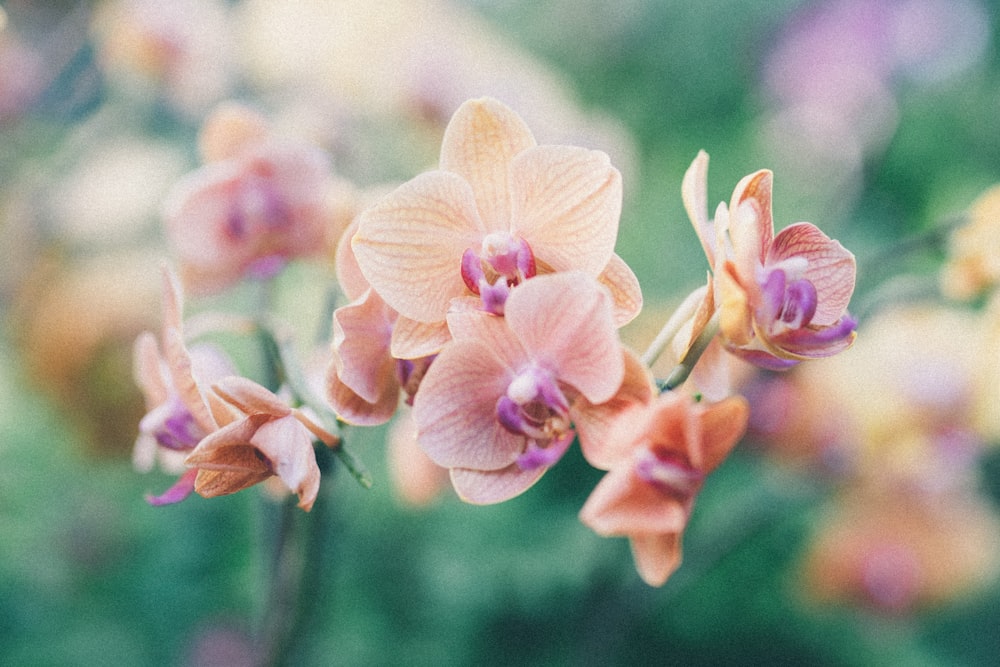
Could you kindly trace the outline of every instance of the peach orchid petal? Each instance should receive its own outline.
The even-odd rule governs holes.
[[[460,468],[451,468],[450,473],[452,484],[460,498],[465,502],[473,504],[493,504],[506,501],[519,495],[536,483],[547,469],[543,467],[523,471],[516,463],[498,470],[472,470]]]
[[[390,345],[390,354],[397,359],[416,359],[433,355],[440,351],[451,338],[446,321],[440,321],[429,323],[421,322],[399,315],[394,325]],[[476,299],[477,305],[480,300]]]
[[[717,337],[706,348],[693,370],[687,383],[691,385],[692,389],[709,401],[714,402],[722,401],[733,394],[734,378],[735,371],[742,362],[728,353]]]
[[[682,394],[667,392],[650,403],[622,413],[615,436],[632,445],[631,455],[618,461],[598,484],[580,511],[580,520],[601,535],[630,537],[637,567],[644,580],[652,585],[661,585],[680,563],[680,540],[705,476],[713,470],[729,452],[746,428],[748,410],[744,398],[732,398],[717,404],[700,403]]]
[[[729,210],[729,233],[732,241],[733,261],[744,280],[754,280],[756,267],[762,264],[773,237],[773,222],[771,208],[773,174],[768,170],[760,170],[741,179],[734,191]]]
[[[464,179],[450,172],[434,171],[425,173],[402,185],[360,216],[359,228],[352,241],[354,254],[365,278],[390,306],[406,317],[423,322],[436,322],[444,319],[451,298],[469,293],[461,275],[462,256],[466,249],[479,245],[484,229],[471,187]]]
[[[711,404],[711,408],[698,413],[697,438],[702,444],[702,448],[692,451],[691,464],[707,475],[722,463],[743,435],[749,422],[750,406],[743,396],[732,396],[722,401]]]
[[[183,291],[178,278],[176,274],[166,266],[161,266],[161,274],[163,301],[162,306],[164,327],[182,330],[183,312]]]
[[[613,398],[598,405],[591,404],[581,397],[573,407],[572,414],[582,452],[588,463],[597,468],[607,470],[629,456],[634,444],[627,439],[616,437],[616,424],[624,413],[635,408],[644,407],[653,400],[654,393],[653,376],[635,353],[624,348],[625,372],[623,382]]]
[[[337,245],[335,253],[335,270],[338,283],[348,300],[353,301],[359,298],[369,287],[369,283],[361,271],[354,254],[351,241],[358,228],[358,221],[356,217],[344,231]]]
[[[326,396],[338,417],[349,424],[368,426],[380,425],[389,421],[398,407],[400,389],[397,381],[394,387],[386,386],[384,392],[376,395],[374,400],[370,401],[362,397],[338,377],[332,370],[327,377],[326,390]]]
[[[667,534],[641,534],[633,536],[631,540],[631,547],[637,571],[644,582],[650,586],[657,587],[662,586],[679,567],[682,561],[682,552],[681,547],[682,533],[669,533]]]
[[[414,400],[414,419],[418,422],[420,444],[437,464],[448,468],[461,467],[485,470],[499,469],[512,464],[523,449],[523,439],[508,432],[497,420],[496,407],[497,398],[504,395],[514,375],[514,369],[488,346],[475,340],[454,341],[443,349],[425,375]]]
[[[235,493],[260,483],[269,478],[271,474],[267,468],[259,459],[250,447],[231,451],[230,456],[233,463],[224,469],[192,468],[195,473],[194,491],[205,498],[212,498]],[[242,467],[238,462],[239,458],[243,463]],[[260,467],[258,471],[254,466]]]
[[[734,266],[731,262],[725,262],[721,270],[716,273],[715,281],[719,306],[719,316],[720,330],[725,340],[735,346],[741,346],[750,344],[754,334],[753,319],[747,291],[740,282]]]
[[[767,264],[772,265],[793,257],[803,257],[809,262],[802,277],[813,283],[817,293],[817,306],[811,324],[825,327],[836,322],[847,308],[855,286],[856,262],[854,255],[835,240],[831,239],[814,225],[804,222],[790,225],[777,234],[768,253]]]
[[[690,509],[690,502],[665,502],[662,492],[635,476],[631,466],[626,465],[611,471],[599,482],[581,510],[580,520],[601,536],[617,536],[648,533],[678,533],[684,530]]]
[[[194,491],[206,497],[230,494],[256,484],[273,475],[278,476],[299,498],[299,506],[308,511],[312,506],[318,492],[320,476],[309,433],[293,415],[275,418],[259,412],[224,427],[204,439],[187,458],[187,463],[199,469]]]
[[[260,263],[318,254],[324,251],[328,221],[328,203],[326,196],[330,183],[330,167],[325,154],[312,146],[270,141],[254,145],[234,158],[204,165],[177,182],[164,202],[163,217],[168,238],[181,263],[183,276],[189,288],[204,292],[221,289],[254,272]]]
[[[253,456],[249,442],[260,426],[270,420],[270,415],[258,414],[240,419],[222,427],[205,437],[186,459],[188,465],[208,470],[226,471],[233,470],[251,471],[256,474],[270,474],[267,463],[257,456]],[[221,451],[225,456],[218,456]],[[196,491],[202,492],[196,487]]]
[[[280,399],[271,392],[257,383],[245,378],[237,376],[230,376],[220,380],[213,386],[213,390],[222,398],[245,413],[250,414],[262,413],[272,417],[283,417],[291,414],[292,410]]]
[[[284,482],[289,489],[299,497],[299,506],[306,511],[310,510],[317,496],[320,480],[320,472],[317,464],[310,434],[296,417],[291,415],[270,421],[260,427],[251,441],[271,463],[275,475]]]
[[[613,302],[613,313],[616,326],[621,327],[629,323],[638,315],[642,308],[643,300],[640,284],[633,271],[617,254],[613,254],[610,261],[598,277],[600,283],[610,290]]]
[[[219,427],[226,426],[243,418],[245,415],[234,406],[222,398],[215,391],[211,391],[206,394],[206,401],[213,418]]]
[[[511,230],[525,239],[535,253],[537,259],[558,271],[577,269],[594,276],[598,275],[611,259],[617,235],[622,203],[622,187],[621,176],[604,153],[571,146],[540,146],[523,152],[514,159],[511,192],[512,203]]]
[[[500,358],[513,368],[521,367],[529,358],[518,338],[513,334],[505,319],[479,310],[466,310],[449,313],[448,326],[455,340],[474,340],[490,348]]]
[[[514,289],[507,301],[505,317],[509,325],[535,360],[557,373],[559,379],[579,390],[591,403],[600,403],[611,398],[620,386],[624,373],[624,362],[620,352],[621,344],[613,319],[610,295],[594,279],[581,272],[574,271],[538,276]]]
[[[183,335],[178,329],[169,328],[164,331],[164,354],[175,390],[191,413],[199,427],[206,433],[212,432],[217,426],[213,417],[207,406],[205,397],[193,374],[191,357],[184,344]]]
[[[707,174],[709,159],[708,154],[702,150],[698,154],[685,173],[682,183],[682,200],[689,218],[701,243],[710,266],[715,266],[715,254],[716,234],[713,223],[708,219],[707,186]]]
[[[133,374],[135,382],[140,388],[145,398],[147,411],[151,410],[164,402],[169,398],[170,392],[169,376],[165,375],[158,344],[154,335],[149,332],[143,332],[136,340],[133,350]]]
[[[536,145],[533,135],[519,115],[498,101],[488,98],[465,101],[456,111],[445,130],[440,157],[440,168],[463,177],[471,186],[474,193],[474,201],[487,231],[505,231],[509,229],[511,214],[510,187],[511,163],[516,155]]]
[[[390,355],[389,349],[397,314],[370,288],[357,300],[336,310],[333,315],[333,362],[332,369],[338,379],[360,398],[371,404],[381,403],[388,394],[398,398],[399,385],[395,375],[395,361]]]

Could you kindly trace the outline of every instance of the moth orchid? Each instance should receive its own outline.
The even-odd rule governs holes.
[[[568,146],[539,145],[518,114],[494,99],[482,98],[464,103],[456,112],[445,130],[438,169],[425,173],[404,184],[362,214],[352,244],[361,269],[371,286],[401,318],[392,346],[394,357],[415,358],[437,352],[447,337],[446,317],[453,298],[475,299],[485,311],[501,315],[511,289],[536,275],[575,270],[603,279],[618,305],[617,319],[621,325],[637,314],[641,299],[636,277],[614,253],[622,199],[621,176],[603,152]]]
[[[132,458],[139,469],[150,470],[158,457],[170,468],[183,471],[182,459],[204,437],[218,428],[206,397],[208,383],[235,372],[231,362],[215,347],[204,344],[193,346],[190,352],[185,344],[182,322],[182,292],[176,276],[167,269],[163,269],[163,330],[159,342],[151,332],[144,333],[137,339],[134,350],[134,372],[137,383],[145,396],[148,412],[139,424],[139,433]],[[158,505],[179,502],[188,496],[193,489],[196,470],[186,470],[174,485],[163,494],[146,498],[151,504]]]
[[[732,397],[713,404],[698,403],[683,394],[668,392],[649,403],[620,414],[613,437],[630,449],[630,455],[621,459],[596,487],[580,512],[581,521],[602,536],[629,536],[637,568],[644,581],[653,586],[661,586],[681,563],[681,538],[704,478],[722,462],[744,432],[750,410],[742,397]]]
[[[614,397],[625,377],[625,362],[612,315],[611,299],[605,288],[581,271],[538,276],[510,292],[504,318],[476,310],[451,313],[448,320],[453,338],[429,368],[413,403],[419,443],[437,464],[451,469],[452,484],[463,499],[476,503],[500,502],[523,492],[560,458],[575,438],[573,422],[582,405],[598,405]]]
[[[772,172],[763,169],[743,178],[736,186],[729,207],[720,203],[713,220],[708,219],[707,194],[708,155],[701,151],[685,174],[682,186],[683,201],[713,270],[720,329],[726,348],[756,365],[775,370],[789,367],[801,360],[831,356],[849,347],[855,339],[856,321],[845,312],[855,285],[856,271],[854,255],[809,222],[797,222],[774,235],[772,213]]]

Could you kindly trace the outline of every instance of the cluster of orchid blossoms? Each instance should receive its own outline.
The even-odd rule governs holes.
[[[630,537],[639,574],[650,585],[662,585],[680,563],[681,536],[705,477],[723,461],[746,430],[750,405],[730,389],[726,358],[733,354],[765,368],[780,369],[846,349],[855,340],[855,322],[845,311],[855,283],[854,255],[807,222],[773,233],[770,171],[758,171],[739,182],[728,206],[721,203],[710,220],[707,205],[707,155],[700,153],[683,179],[683,199],[712,268],[708,282],[685,300],[643,357],[624,346],[618,331],[642,309],[640,286],[633,272],[614,251],[622,203],[622,178],[605,153],[572,146],[539,145],[519,115],[495,99],[468,100],[456,111],[444,133],[439,166],[393,189],[336,230],[335,268],[344,305],[334,309],[325,376],[315,383],[291,381],[309,375],[286,368],[284,385],[268,388],[239,376],[216,348],[187,343],[182,326],[180,287],[166,271],[165,328],[160,342],[148,333],[137,344],[137,374],[149,404],[136,452],[147,467],[158,454],[182,460],[186,468],[175,486],[151,502],[176,502],[194,490],[204,496],[225,495],[273,477],[297,494],[301,508],[311,508],[321,480],[315,454],[323,448],[342,453],[344,425],[382,425],[402,409],[423,452],[466,502],[482,504],[508,501],[536,483],[576,441],[589,464],[607,472],[579,513],[582,521],[601,535]],[[273,277],[290,260],[331,243],[321,224],[323,162],[307,149],[276,145],[253,113],[228,106],[226,113],[209,119],[201,141],[208,164],[179,185],[167,206],[168,228],[187,287],[208,292],[246,277]],[[679,361],[671,377],[657,380],[648,368],[668,346]],[[429,464],[415,455],[396,466],[419,475]]]

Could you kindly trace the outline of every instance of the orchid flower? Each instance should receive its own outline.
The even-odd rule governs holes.
[[[683,394],[667,392],[648,404],[620,413],[614,437],[630,450],[630,455],[621,459],[596,487],[580,512],[581,521],[602,536],[629,536],[638,572],[645,582],[652,586],[661,586],[681,563],[681,538],[704,478],[722,462],[744,432],[749,412],[746,401],[740,397],[731,397],[715,404],[698,403]]]
[[[583,272],[574,271],[535,277],[511,292],[502,318],[479,310],[454,311],[447,320],[453,339],[439,354],[427,372],[415,398],[413,415],[417,424],[419,444],[438,465],[451,469],[452,484],[464,500],[475,503],[497,503],[523,492],[560,458],[575,438],[573,422],[582,404],[576,401],[581,396],[592,406],[613,399],[626,373],[608,291]]]
[[[622,197],[621,177],[604,153],[570,146],[539,146],[521,118],[497,100],[485,98],[468,101],[458,109],[445,130],[439,167],[402,185],[360,216],[360,226],[352,242],[359,266],[372,287],[401,318],[391,346],[395,357],[414,358],[436,353],[448,337],[446,317],[453,298],[474,298],[487,313],[502,314],[512,288],[538,274],[576,270],[601,278],[613,294],[618,324],[624,324],[638,312],[641,296],[637,280],[625,263],[614,254]]]
[[[708,155],[701,151],[685,174],[682,187],[684,204],[714,271],[716,301],[719,305],[721,334],[727,350],[761,367],[778,370],[806,359],[831,356],[849,347],[855,339],[856,321],[845,312],[855,285],[855,258],[839,242],[832,240],[811,223],[799,222],[774,235],[771,207],[772,173],[764,169],[744,177],[736,186],[729,207],[720,203],[713,220],[708,219],[707,196]]]
[[[215,405],[220,428],[204,438],[187,457],[186,463],[198,472],[193,489],[205,498],[234,493],[276,475],[299,499],[299,506],[307,511],[311,509],[318,493],[320,473],[312,443],[315,438],[331,447],[340,441],[301,411],[291,407],[267,389],[245,378],[230,376],[213,385],[213,392],[223,402]]]
[[[139,425],[140,433],[134,448],[133,460],[137,467],[144,470],[151,469],[157,457],[164,459],[169,468],[183,469],[182,459],[204,437],[218,428],[206,395],[207,383],[233,373],[233,366],[223,353],[212,346],[200,345],[187,350],[182,327],[182,293],[176,276],[167,269],[163,269],[163,329],[160,341],[151,333],[145,332],[137,339],[134,350],[134,370],[136,381],[145,396],[148,412]],[[188,470],[182,474],[176,483],[162,495],[146,498],[151,504],[158,505],[178,502],[188,496],[193,489],[196,471]]]
[[[325,249],[330,215],[327,193],[332,181],[328,160],[320,150],[310,145],[271,138],[261,120],[249,111],[224,107],[206,121],[200,141],[207,163],[178,182],[167,196],[163,214],[168,238],[181,264],[181,272],[186,285],[194,291],[209,292],[224,289],[244,277],[269,278],[281,270],[290,259],[320,253]]]

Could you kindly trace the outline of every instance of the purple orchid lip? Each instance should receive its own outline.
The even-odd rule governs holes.
[[[254,174],[249,175],[237,182],[235,194],[226,217],[225,233],[233,241],[242,241],[250,234],[262,230],[279,230],[289,225],[292,216],[288,206],[266,174]]]
[[[769,270],[761,285],[763,304],[759,313],[765,324],[780,323],[779,327],[797,329],[808,326],[815,314],[818,304],[818,297],[816,288],[809,280],[802,278],[788,282],[786,272],[779,267]]]
[[[406,403],[412,406],[414,398],[419,388],[420,383],[436,356],[435,354],[429,356],[413,359],[397,359],[395,367],[397,379],[401,387],[406,394]]]
[[[635,472],[638,477],[664,493],[681,498],[687,498],[693,496],[701,486],[704,476],[701,472],[691,467],[680,457],[662,447],[663,446],[639,450],[636,455]]]
[[[187,498],[194,490],[195,481],[198,473],[198,468],[191,468],[181,475],[173,485],[161,494],[155,496],[147,495],[146,499],[149,504],[155,506],[159,506],[177,503]]]
[[[505,280],[498,280],[492,285],[486,283],[485,279],[481,282],[479,292],[484,310],[495,315],[504,315],[506,301],[510,293],[511,287]]]
[[[806,328],[790,330],[774,338],[775,342],[783,349],[795,354],[810,357],[826,357],[840,352],[848,346],[857,327],[857,320],[847,313],[835,323],[829,326],[816,329],[812,328]]]
[[[516,460],[516,464],[521,470],[526,471],[552,467],[562,458],[575,438],[574,430],[568,430],[562,435],[554,439],[545,446],[540,446],[536,440],[530,440],[525,450]]]
[[[171,395],[168,400],[147,414],[140,422],[140,431],[152,435],[158,444],[168,449],[183,451],[192,449],[197,445],[203,435],[192,414],[177,395]]]
[[[475,294],[480,294],[480,287],[481,283],[486,281],[485,273],[482,267],[482,263],[477,253],[471,248],[464,250],[461,263],[461,274],[463,281],[469,290]]]
[[[496,407],[497,420],[508,432],[526,437],[528,441],[526,449],[516,461],[523,471],[552,466],[563,455],[576,434],[569,426],[569,403],[552,374],[543,368],[531,365],[521,371],[511,382],[506,393],[498,399]]]
[[[818,301],[817,290],[811,282],[805,279],[799,279],[787,284],[781,310],[778,315],[781,320],[794,328],[806,326],[811,322],[816,312]]]
[[[516,239],[508,235],[496,233],[488,235],[483,241],[481,252],[477,252],[472,248],[465,249],[461,263],[461,275],[464,283],[471,292],[481,297],[484,311],[502,316],[507,297],[514,286],[535,275],[536,266],[533,254],[527,242],[520,238]]]

